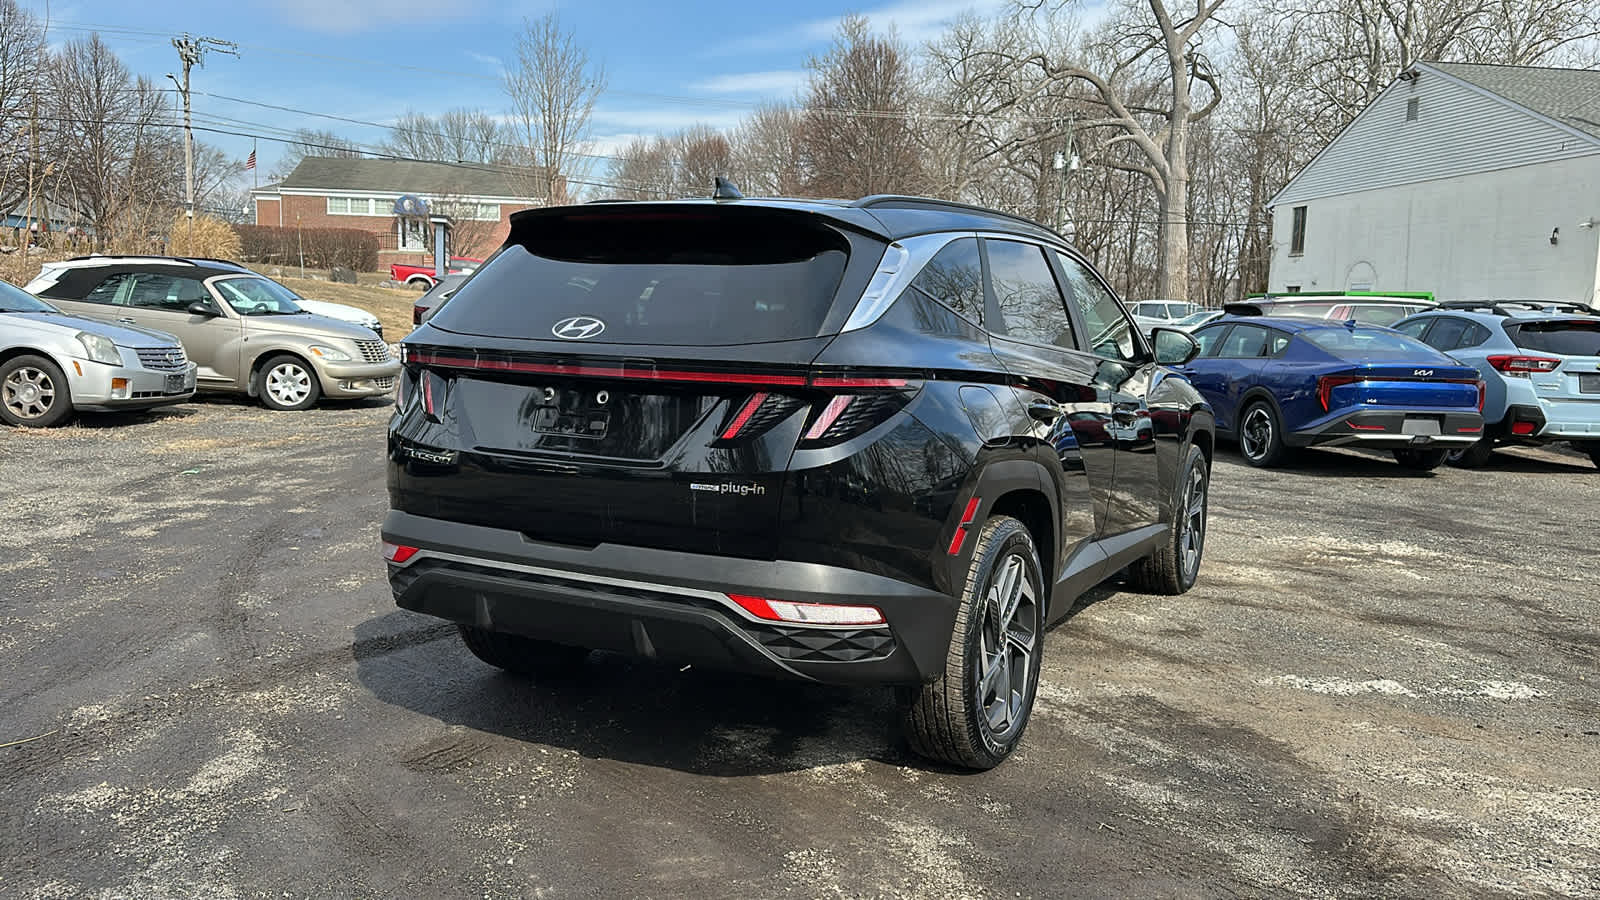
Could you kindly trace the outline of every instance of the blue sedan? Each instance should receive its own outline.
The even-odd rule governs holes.
[[[1180,370],[1214,407],[1218,433],[1237,440],[1244,460],[1252,466],[1270,466],[1282,461],[1292,447],[1351,445],[1392,450],[1398,463],[1411,469],[1430,470],[1440,465],[1450,450],[1470,446],[1483,435],[1482,388],[1479,372],[1426,345],[1387,328],[1347,322],[1279,317],[1231,317],[1206,325],[1192,334],[1202,347],[1198,356]]]

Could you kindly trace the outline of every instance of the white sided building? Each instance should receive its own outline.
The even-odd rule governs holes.
[[[1418,63],[1392,83],[1271,200],[1274,245],[1268,286],[1272,292],[1378,290],[1432,291],[1440,300],[1537,299],[1579,301],[1600,307],[1600,71],[1446,63]]]

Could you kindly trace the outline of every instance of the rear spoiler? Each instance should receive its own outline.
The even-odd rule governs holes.
[[[1224,304],[1222,308],[1225,315],[1246,316],[1259,316],[1264,314],[1262,304],[1250,302],[1230,302]]]

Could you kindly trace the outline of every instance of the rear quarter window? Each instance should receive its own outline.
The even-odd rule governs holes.
[[[719,346],[817,337],[831,309],[849,258],[849,241],[833,229],[790,217],[726,214],[721,209],[685,212],[595,213],[533,219],[518,226],[507,246],[462,286],[429,322],[452,332],[551,340],[555,324],[576,315],[603,321],[604,330],[581,343],[628,343],[695,346]]]

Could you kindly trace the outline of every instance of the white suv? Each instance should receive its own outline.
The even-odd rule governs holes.
[[[1129,309],[1141,331],[1147,334],[1155,327],[1170,327],[1179,321],[1205,309],[1196,304],[1183,301],[1167,300],[1147,300],[1132,304]]]

